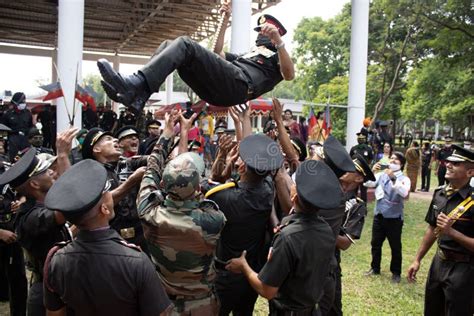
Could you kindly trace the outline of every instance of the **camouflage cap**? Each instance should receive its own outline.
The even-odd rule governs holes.
[[[170,161],[164,169],[163,175],[164,191],[172,198],[176,200],[188,200],[193,198],[197,187],[199,186],[200,180],[200,174],[198,168],[191,158],[187,155],[182,154]]]

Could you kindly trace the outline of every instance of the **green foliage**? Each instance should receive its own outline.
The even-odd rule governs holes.
[[[95,99],[96,104],[103,103],[106,99],[106,95],[101,84],[101,79],[100,75],[96,74],[90,74],[83,78],[83,87],[88,86],[92,87],[97,94],[97,96]]]
[[[473,97],[474,85],[473,81],[474,57],[472,46],[474,35],[474,18],[470,0],[419,1],[405,0],[396,1],[386,0],[375,0],[371,2],[369,18],[368,67],[367,75],[366,116],[379,111],[378,118],[389,119],[423,120],[429,118],[436,118],[446,125],[455,122],[464,126],[469,126],[474,107]],[[303,19],[299,24],[294,37],[297,47],[294,53],[297,69],[294,91],[299,99],[326,102],[328,85],[334,84],[333,79],[348,76],[351,20],[350,4],[348,3],[339,15],[332,19],[325,21],[317,17]],[[338,134],[346,126],[333,126]],[[336,96],[331,93],[331,103],[335,103]],[[346,124],[345,120],[340,119],[335,124]],[[346,92],[339,99],[344,99]]]

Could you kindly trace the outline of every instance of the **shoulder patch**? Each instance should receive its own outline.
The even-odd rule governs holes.
[[[139,252],[142,252],[141,248],[139,246],[132,243],[129,243],[124,240],[120,240],[119,242],[123,245],[127,247],[135,250]]]
[[[227,182],[229,183],[222,184],[215,187],[208,191],[205,195],[205,197],[206,199],[212,195],[220,191],[222,191],[226,189],[236,187],[236,183],[234,182]]]
[[[210,209],[218,211],[220,210],[218,204],[212,200],[204,199],[199,204],[199,208],[204,209],[202,210],[209,209]]]

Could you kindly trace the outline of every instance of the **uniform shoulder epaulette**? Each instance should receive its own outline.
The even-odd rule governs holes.
[[[236,187],[236,183],[234,182],[227,182],[229,183],[222,184],[215,187],[209,190],[205,195],[205,197],[206,199],[212,195],[220,191],[222,191],[226,189]]]
[[[219,211],[219,207],[217,203],[211,200],[205,199],[199,202],[199,208],[204,210],[209,209]]]
[[[49,251],[45,260],[45,262],[43,268],[43,282],[46,287],[52,292],[54,292],[48,281],[49,277],[49,268],[51,260],[57,251],[58,251],[68,245],[71,241],[60,241],[62,242],[57,242]]]
[[[438,187],[434,189],[434,191],[438,191],[445,188],[447,186],[445,185],[440,185],[442,186],[438,186]]]
[[[133,249],[139,252],[142,252],[141,248],[139,246],[132,243],[129,243],[124,240],[120,240],[119,243],[131,249]]]

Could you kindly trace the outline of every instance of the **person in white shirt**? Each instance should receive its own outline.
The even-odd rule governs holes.
[[[402,249],[401,238],[403,223],[404,200],[408,197],[411,183],[409,178],[402,173],[406,162],[404,155],[400,152],[393,152],[390,158],[390,163],[388,169],[382,169],[382,164],[376,163],[373,168],[374,173],[377,172],[375,181],[366,182],[364,186],[371,187],[375,187],[376,206],[375,206],[371,246],[372,257],[371,268],[366,275],[376,275],[380,274],[380,267],[383,242],[388,239],[391,250],[391,259],[390,270],[392,273],[392,282],[396,283],[400,282],[402,259]]]

